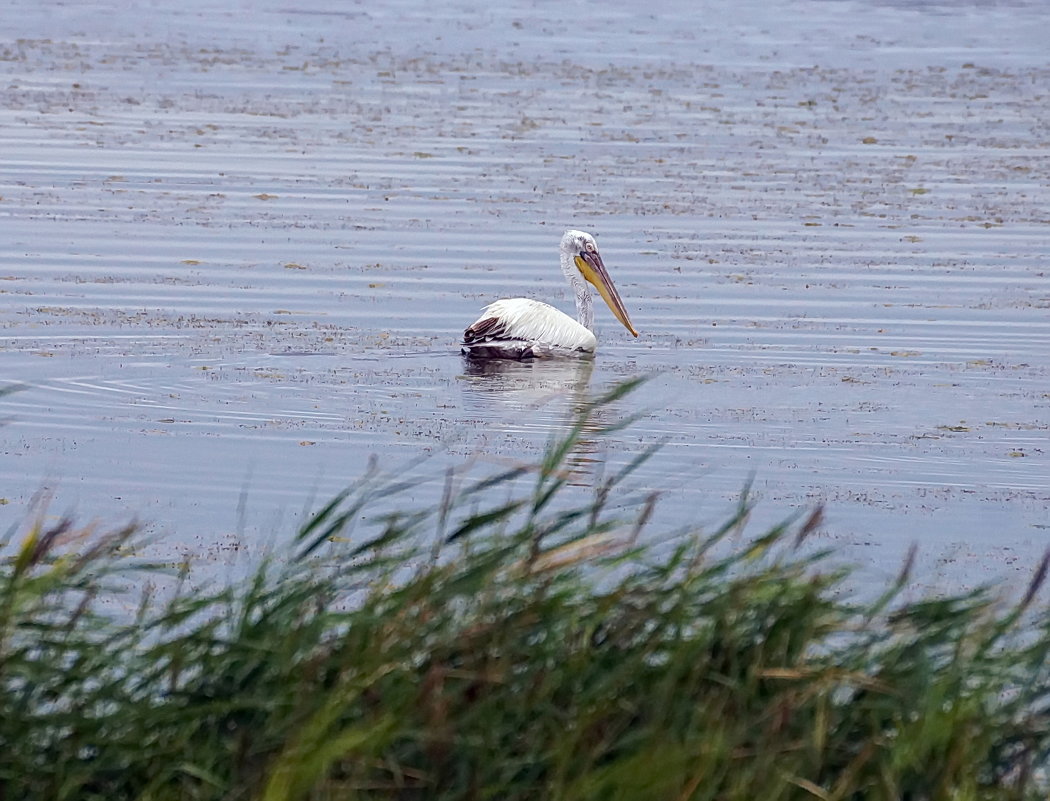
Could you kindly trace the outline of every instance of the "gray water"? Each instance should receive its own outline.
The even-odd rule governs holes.
[[[7,0],[0,46],[0,376],[24,388],[0,400],[1,526],[19,527],[33,514],[148,523],[159,555],[217,564],[287,536],[311,509],[359,476],[373,453],[392,471],[426,452],[425,473],[475,458],[483,468],[537,455],[583,399],[631,376],[652,375],[644,388],[603,412],[609,423],[639,412],[636,425],[588,445],[583,463],[620,465],[655,440],[667,444],[636,476],[634,488],[663,490],[655,530],[722,521],[749,480],[757,503],[755,529],[824,502],[828,517],[819,539],[876,577],[894,574],[905,550],[918,543],[922,580],[942,587],[1026,576],[1050,542],[1050,284],[1050,23],[1040,3],[670,2],[348,3],[184,0],[176,4]],[[511,364],[481,372],[458,356],[458,335],[489,300],[526,294],[572,309],[556,257],[564,227],[593,231],[640,335],[636,341],[601,306],[596,361]],[[421,480],[408,502],[434,503],[442,484]]]

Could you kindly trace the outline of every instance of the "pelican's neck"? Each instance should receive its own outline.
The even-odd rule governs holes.
[[[578,322],[589,330],[593,330],[593,308],[591,294],[574,263],[572,252],[563,244],[561,251],[561,266],[564,274],[574,292]]]
[[[592,297],[584,282],[577,277],[574,282],[574,288],[578,322],[586,328],[593,331],[593,314]]]

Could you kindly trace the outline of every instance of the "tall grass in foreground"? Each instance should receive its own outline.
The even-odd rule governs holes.
[[[636,545],[654,499],[642,497],[626,511],[607,508],[633,464],[586,493],[567,484],[564,461],[587,424],[587,414],[536,463],[477,479],[452,476],[442,507],[381,515],[364,535],[354,530],[373,504],[395,501],[401,488],[370,474],[315,515],[282,558],[274,558],[239,586],[143,598],[134,615],[112,612],[132,570],[152,570],[131,558],[134,527],[100,536],[63,524],[33,527],[0,568],[0,799],[602,799],[1005,799],[1042,797],[1050,736],[1047,712],[1050,618],[1034,601],[1045,563],[1021,601],[1007,607],[985,591],[905,602],[900,593],[906,575],[870,604],[843,601],[843,573],[795,546],[818,522],[817,517],[737,541],[746,507],[717,531],[669,536],[656,548]]]

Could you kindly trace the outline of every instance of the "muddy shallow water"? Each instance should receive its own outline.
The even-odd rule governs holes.
[[[581,463],[623,463],[655,439],[667,444],[638,474],[636,487],[665,490],[657,526],[719,521],[751,479],[759,526],[820,502],[828,504],[824,539],[875,576],[892,574],[910,543],[920,544],[923,582],[956,585],[1027,574],[1050,540],[1050,32],[1040,5],[818,2],[605,4],[459,3],[182,3],[172,6],[20,1],[0,37],[0,376],[26,387],[3,398],[1,524],[15,526],[42,489],[54,514],[149,520],[162,552],[218,562],[289,532],[304,513],[358,476],[373,452],[391,469],[430,452],[429,472],[477,456],[494,463],[538,453],[580,400],[626,377],[653,375],[644,389],[604,412],[611,419],[641,412],[635,426],[591,445]],[[488,300],[523,294],[572,308],[556,263],[558,236],[568,225],[593,231],[641,337],[634,341],[602,307],[596,311],[600,348],[594,363],[535,363],[474,370],[457,355],[457,336]],[[441,482],[420,482],[412,501],[433,502]]]

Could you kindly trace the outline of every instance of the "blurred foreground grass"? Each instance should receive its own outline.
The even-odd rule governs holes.
[[[642,496],[626,511],[608,502],[644,454],[591,492],[568,485],[564,462],[585,429],[596,427],[586,410],[571,433],[551,446],[541,461],[484,477],[450,481],[442,507],[373,516],[368,533],[352,531],[375,504],[390,506],[404,487],[371,473],[316,514],[285,553],[236,586],[144,596],[135,614],[115,614],[113,599],[155,569],[134,560],[134,527],[100,535],[64,523],[23,533],[0,566],[0,799],[565,799],[1010,799],[1046,797],[1050,616],[1034,600],[1047,566],[1039,567],[1020,601],[1005,605],[989,590],[908,601],[901,595],[908,570],[874,602],[850,602],[842,586],[846,574],[798,543],[819,523],[819,515],[760,535],[739,537],[746,505],[718,531],[636,538],[656,499]],[[597,403],[608,403],[632,387],[627,383]]]

